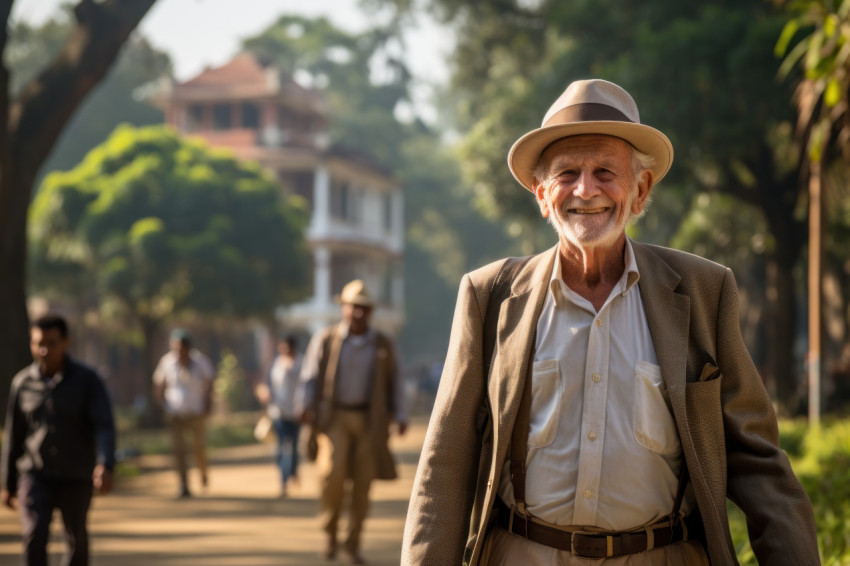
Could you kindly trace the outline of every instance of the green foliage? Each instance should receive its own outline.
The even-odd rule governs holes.
[[[850,563],[850,507],[850,474],[846,473],[850,466],[850,419],[827,421],[819,427],[811,427],[804,421],[780,421],[780,444],[789,455],[793,468],[812,502],[818,534],[818,542],[824,566],[845,566]],[[756,561],[747,539],[746,523],[742,513],[730,504],[730,517],[734,543],[741,566],[757,566]]]
[[[213,151],[198,142],[183,140],[165,127],[135,128],[124,124],[71,171],[49,175],[31,208],[32,282],[35,289],[56,294],[80,291],[102,306],[118,301],[129,314],[157,321],[178,312],[243,316],[269,313],[277,304],[295,299],[303,293],[306,267],[302,236],[305,219],[303,203],[293,198],[284,202],[276,182],[255,165],[240,162],[225,153]]]
[[[215,392],[217,399],[223,402],[226,412],[230,413],[248,409],[253,399],[250,386],[246,378],[244,370],[239,367],[237,358],[231,350],[225,349],[222,353],[221,360],[218,366],[217,375],[215,382]]]
[[[785,0],[784,4],[790,16],[774,48],[778,56],[785,56],[779,73],[786,76],[799,67],[805,72],[798,104],[801,124],[812,127],[807,140],[809,160],[817,162],[822,160],[834,141],[838,141],[846,155],[850,149],[847,145],[848,122],[845,109],[850,98],[850,5],[847,0]],[[790,40],[802,30],[806,33],[805,37],[792,48]],[[831,131],[836,126],[836,132]]]

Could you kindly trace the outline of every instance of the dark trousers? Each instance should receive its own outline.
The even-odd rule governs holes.
[[[277,457],[282,481],[284,484],[292,477],[297,475],[298,459],[298,442],[300,427],[296,421],[276,419],[273,422],[278,438]]]
[[[64,527],[67,550],[62,562],[63,566],[87,566],[89,562],[89,548],[86,521],[93,492],[92,480],[73,480],[38,477],[30,474],[24,474],[19,478],[17,495],[20,508],[23,536],[23,549],[22,564],[26,566],[47,566],[47,547],[53,510],[58,508],[61,513]]]

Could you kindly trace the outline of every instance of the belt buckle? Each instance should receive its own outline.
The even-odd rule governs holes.
[[[601,558],[610,557],[613,555],[612,550],[613,536],[598,532],[577,530],[570,533],[570,551],[573,556],[584,558]],[[606,542],[605,554],[601,556],[591,555],[587,555],[580,553],[576,550],[575,543],[576,535],[584,536],[595,539],[604,539]]]

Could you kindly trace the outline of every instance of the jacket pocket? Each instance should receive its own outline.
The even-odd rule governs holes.
[[[558,425],[561,406],[562,382],[558,359],[535,361],[532,370],[532,397],[530,409],[528,448],[541,448],[547,446],[553,442]]]
[[[645,448],[657,454],[666,455],[672,454],[680,449],[680,443],[674,419],[664,397],[665,388],[661,375],[660,367],[645,361],[638,361],[635,367],[635,380],[633,426],[636,441]]]

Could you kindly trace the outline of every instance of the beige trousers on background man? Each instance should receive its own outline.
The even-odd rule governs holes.
[[[681,542],[639,553],[610,558],[592,559],[574,557],[570,552],[543,545],[523,538],[497,526],[488,534],[480,564],[490,566],[515,566],[521,564],[525,566],[709,566],[709,561],[701,544],[695,541]]]
[[[335,409],[333,418],[324,435],[319,435],[320,451],[325,456],[320,466],[323,472],[321,502],[321,520],[324,530],[330,534],[336,535],[343,502],[345,483],[350,471],[352,473],[351,506],[348,525],[348,535],[344,543],[345,548],[352,552],[360,551],[360,537],[369,506],[369,490],[374,474],[374,458],[370,436],[367,427],[367,412]]]
[[[202,485],[207,486],[208,470],[208,464],[206,450],[205,417],[201,415],[186,416],[170,415],[167,417],[171,434],[173,452],[178,473],[182,487],[188,487],[188,483],[185,432],[190,431],[192,438],[192,446],[196,468],[200,471]]]

